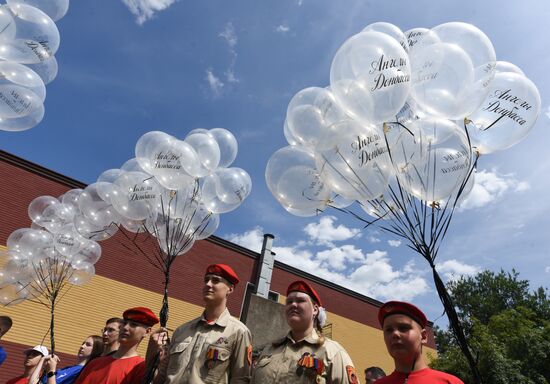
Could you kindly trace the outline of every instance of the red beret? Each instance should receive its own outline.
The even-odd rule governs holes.
[[[412,304],[406,302],[394,301],[390,301],[383,304],[380,308],[378,314],[378,319],[381,326],[383,326],[384,319],[388,316],[395,314],[400,314],[405,315],[411,318],[419,324],[422,328],[426,327],[428,321],[424,313],[417,307]]]
[[[123,314],[123,319],[134,321],[148,326],[152,326],[159,323],[159,319],[149,308],[143,307],[136,307],[125,310]]]
[[[295,281],[288,286],[287,291],[287,297],[290,292],[302,292],[308,294],[312,299],[315,302],[320,306],[322,306],[321,300],[319,296],[312,286],[310,286],[307,282],[303,281]]]
[[[207,267],[205,274],[212,274],[223,277],[227,280],[232,284],[235,285],[240,281],[237,275],[233,269],[227,265],[223,264],[214,264]]]

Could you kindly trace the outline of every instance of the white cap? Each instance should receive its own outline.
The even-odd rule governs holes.
[[[27,354],[29,352],[33,350],[38,352],[42,354],[46,358],[49,354],[48,350],[45,346],[41,345],[39,345],[35,346],[35,347],[27,349],[23,351],[23,354]]]

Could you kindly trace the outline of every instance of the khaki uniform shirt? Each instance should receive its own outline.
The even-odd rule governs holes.
[[[252,383],[257,384],[285,383],[292,384],[312,383],[327,384],[354,384],[358,382],[353,363],[350,357],[340,344],[327,338],[322,345],[316,344],[319,338],[314,329],[312,335],[301,341],[295,342],[292,338],[290,333],[284,338],[269,345],[263,350],[255,365],[252,375]],[[304,355],[309,359],[309,366],[313,361],[314,367],[306,367],[307,362],[303,359]]]
[[[166,384],[193,384],[214,383],[219,384],[232,383],[249,383],[250,376],[252,352],[250,332],[246,326],[238,320],[232,317],[227,309],[221,315],[214,323],[208,323],[202,316],[187,323],[177,328],[173,335],[169,351],[169,359],[166,374]]]

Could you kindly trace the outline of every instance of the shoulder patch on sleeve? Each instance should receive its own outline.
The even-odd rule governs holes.
[[[346,368],[348,380],[350,384],[358,384],[358,381],[355,368],[353,366],[349,365],[347,365]]]
[[[253,365],[252,364],[252,345],[249,344],[247,347],[247,358],[249,366]]]

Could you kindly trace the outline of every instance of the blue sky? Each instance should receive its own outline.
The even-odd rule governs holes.
[[[322,216],[304,219],[287,214],[272,197],[263,180],[268,157],[285,144],[283,123],[289,99],[302,88],[328,85],[330,64],[337,49],[348,37],[375,21],[390,21],[404,31],[414,27],[432,27],[447,21],[462,21],[474,24],[490,37],[499,59],[517,64],[538,87],[542,98],[542,114],[526,140],[506,151],[481,157],[474,194],[463,211],[456,216],[439,255],[440,270],[448,279],[485,269],[516,269],[535,286],[547,286],[550,278],[550,201],[547,197],[550,184],[550,158],[548,154],[550,111],[548,100],[550,56],[547,39],[550,34],[550,5],[544,1],[509,2],[495,1],[455,1],[263,0],[203,1],[138,0],[72,1],[67,15],[58,22],[62,44],[56,56],[59,64],[59,76],[47,86],[46,116],[40,125],[26,132],[0,132],[1,149],[90,184],[106,169],[119,167],[133,155],[136,140],[147,131],[162,130],[182,139],[190,129],[224,127],[234,132],[239,142],[239,154],[234,165],[248,170],[253,180],[252,194],[238,210],[222,216],[217,235],[259,251],[262,232],[274,233],[278,259],[381,300],[396,298],[411,300],[425,308],[432,320],[442,313],[426,263],[396,239],[374,230],[363,231],[360,223],[348,216],[327,210]]]

